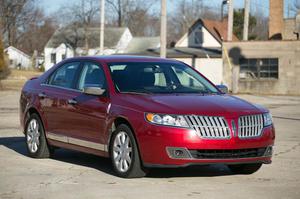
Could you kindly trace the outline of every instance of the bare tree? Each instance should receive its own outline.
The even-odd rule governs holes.
[[[126,26],[129,28],[133,35],[138,36],[152,35],[156,35],[157,31],[150,30],[150,25],[156,25],[157,22],[159,22],[156,13],[150,13],[152,7],[157,1],[153,0],[149,0],[145,1],[141,0],[106,0],[108,4],[108,10],[110,11],[107,18],[112,19],[108,22],[119,27]]]
[[[61,31],[62,37],[66,38],[65,39],[65,42],[70,45],[75,49],[77,48],[78,42],[83,38],[80,38],[82,34],[80,32],[83,28],[84,34],[85,48],[86,52],[87,52],[89,48],[88,35],[88,28],[90,27],[99,21],[99,1],[97,0],[82,0],[78,3],[63,6],[58,13],[64,13],[58,15],[59,17],[60,23],[64,26],[68,27],[72,31],[71,36],[69,31]]]
[[[16,43],[17,45],[20,34],[18,33],[22,31],[22,25],[30,22],[32,13],[34,9],[34,0],[1,0],[0,3],[0,15],[2,27],[1,26],[2,32],[2,34],[7,41],[8,44],[11,45],[16,46]]]
[[[33,19],[31,23],[23,25],[23,30],[24,30],[20,36],[17,46],[19,48],[30,55],[32,55],[35,50],[39,52],[43,51],[46,44],[53,34],[57,28],[56,21],[55,21],[49,17],[45,17],[41,10],[36,10],[33,15]]]
[[[188,31],[188,30],[196,20],[200,18],[213,19],[218,20],[219,18],[219,13],[215,11],[216,9],[208,6],[210,5],[204,0],[176,0],[176,5],[174,10],[175,11],[170,14],[168,21],[168,43],[172,43],[178,40],[182,35]],[[175,3],[175,0],[173,0],[173,3]]]
[[[32,54],[34,50],[42,51],[44,46],[47,42],[53,33],[56,27],[54,21],[44,15],[43,10],[38,8],[36,0],[0,0],[0,29],[4,39],[5,44],[10,45],[20,49],[29,54]]]

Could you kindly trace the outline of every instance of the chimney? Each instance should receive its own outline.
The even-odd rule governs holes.
[[[275,39],[280,40],[282,39],[283,23],[283,0],[269,0],[270,7],[269,24],[269,39]]]

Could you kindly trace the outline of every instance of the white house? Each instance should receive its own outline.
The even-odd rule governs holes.
[[[66,58],[83,55],[95,55],[99,54],[99,48],[100,28],[88,28],[87,33],[81,28],[73,30],[68,27],[64,28],[58,29],[50,39],[46,45],[44,50],[45,62],[45,69],[47,70],[55,64],[61,61]],[[132,38],[132,36],[128,28],[106,27],[104,34],[104,54],[107,55],[122,52],[125,50]],[[85,34],[87,34],[87,43],[85,40]],[[89,49],[88,52],[84,49]]]
[[[31,67],[32,66],[31,57],[25,53],[18,49],[12,46],[7,47],[9,48],[4,49],[4,52],[8,55],[9,61],[9,67],[12,68],[27,69]]]
[[[182,61],[191,66],[195,68],[207,77],[211,81],[216,84],[220,84],[224,82],[223,77],[222,43],[227,36],[227,20],[222,21],[218,21],[202,19],[198,19],[189,29],[178,41],[173,48],[167,49],[167,57]],[[152,37],[154,38],[148,38],[134,39],[130,42],[128,47],[125,49],[124,54],[138,55],[142,55],[159,56],[160,49],[159,48],[159,38]],[[238,40],[236,36],[233,36],[233,40],[236,41]]]
[[[176,58],[194,67],[203,74],[211,81],[216,84],[220,84],[224,82],[223,77],[223,71],[222,48],[222,43],[227,37],[227,27],[228,21],[224,19],[223,21],[219,21],[203,19],[198,19],[190,28],[188,32],[184,34],[180,40],[176,44],[174,50],[181,51],[192,55],[192,57],[181,57]],[[238,41],[237,37],[233,34],[233,40]]]

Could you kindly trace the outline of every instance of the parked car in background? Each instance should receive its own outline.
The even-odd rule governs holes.
[[[258,105],[255,105],[225,93],[227,87],[214,85],[200,73],[183,63],[174,60],[146,57],[122,56],[104,56],[100,57],[80,57],[63,60],[39,77],[29,80],[23,87],[20,100],[20,120],[25,135],[29,156],[36,158],[45,158],[50,156],[57,147],[66,148],[111,158],[113,168],[118,176],[129,178],[145,176],[148,168],[159,167],[182,167],[198,164],[226,164],[235,173],[250,174],[257,171],[264,164],[271,163],[272,149],[275,137],[275,132],[271,116],[268,110]]]

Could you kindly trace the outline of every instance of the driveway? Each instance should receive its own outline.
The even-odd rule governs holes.
[[[272,165],[265,165],[257,173],[250,175],[234,175],[224,166],[198,166],[182,169],[153,169],[147,177],[139,179],[122,179],[114,176],[111,167],[110,160],[91,155],[61,149],[56,152],[53,158],[37,160],[27,157],[24,138],[19,128],[18,107],[19,91],[0,91],[0,198],[60,198],[65,199],[70,198],[126,198],[131,199],[140,198],[144,199],[151,198],[252,198],[300,198],[300,97],[278,96],[262,96],[242,95],[238,96],[253,102],[262,104],[270,108],[273,115],[277,133],[275,152]]]

